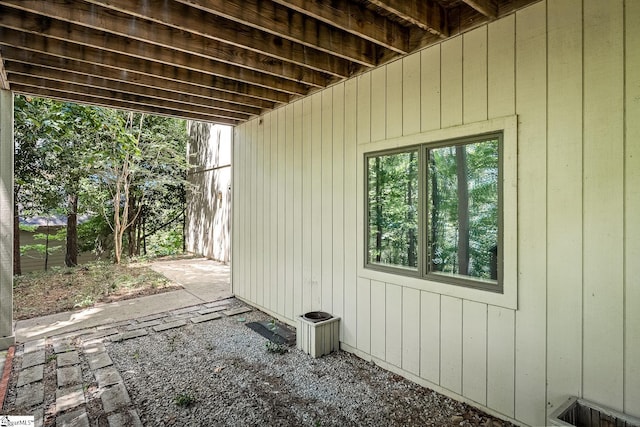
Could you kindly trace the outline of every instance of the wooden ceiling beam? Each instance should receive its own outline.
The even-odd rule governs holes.
[[[111,79],[103,74],[86,74],[77,72],[71,68],[61,68],[44,66],[40,64],[35,65],[31,63],[17,62],[7,59],[7,69],[8,73],[47,79],[67,83],[111,90],[132,95],[138,95],[163,101],[168,101],[183,104],[188,108],[194,111],[203,110],[211,108],[227,111],[233,113],[241,113],[248,117],[258,115],[262,112],[259,108],[244,106],[210,98],[199,97],[189,93],[175,93],[159,87],[152,87]]]
[[[442,37],[448,37],[446,21],[446,12],[441,5],[433,0],[420,0],[416,1],[398,0],[368,0],[369,3],[386,11],[412,24],[417,26],[423,30]]]
[[[493,19],[497,18],[498,13],[497,4],[490,0],[463,0],[463,2],[483,15],[489,18]]]
[[[281,5],[333,26],[400,54],[407,54],[411,49],[409,38],[410,32],[407,28],[372,11],[361,5],[349,0],[333,0],[329,2],[321,0],[272,0],[273,2]]]
[[[251,115],[240,113],[221,110],[214,108],[204,108],[196,106],[190,106],[175,101],[161,100],[142,95],[125,93],[102,86],[95,86],[78,82],[65,82],[42,76],[16,74],[9,74],[12,82],[17,85],[28,86],[34,88],[48,89],[69,94],[69,96],[78,95],[85,95],[106,100],[121,101],[148,107],[152,107],[156,106],[174,111],[178,111],[182,110],[196,113],[196,114],[242,121],[247,120]]]
[[[32,33],[25,33],[12,29],[0,27],[0,45],[12,46],[18,49],[25,49],[38,55],[45,54],[76,60],[113,68],[127,72],[134,72],[146,75],[152,78],[159,78],[222,91],[238,95],[238,101],[250,105],[258,105],[262,108],[272,108],[275,103],[286,103],[291,99],[289,94],[267,88],[256,86],[214,75],[206,74],[202,72],[170,65],[128,55],[115,53],[110,51],[49,38]],[[5,19],[0,14],[0,23]]]
[[[377,65],[378,49],[384,49],[360,37],[344,31],[291,9],[282,6],[269,0],[175,0],[182,3],[226,19],[306,46],[369,67]],[[407,53],[408,43],[408,37],[406,46],[401,44],[403,40],[399,40],[399,45],[395,50],[401,53]],[[115,1],[128,4],[137,2],[129,0],[108,0],[109,4]],[[158,10],[157,3],[163,0],[154,0],[153,10]]]
[[[37,57],[34,59],[34,51],[6,46],[1,47],[5,54],[5,60],[19,62],[25,64],[33,64],[45,67],[81,74],[93,76],[100,76],[111,80],[153,88],[158,88],[179,94],[184,93],[198,97],[220,101],[234,104],[238,107],[249,107],[259,111],[273,108],[275,103],[228,92],[222,91],[203,86],[197,86],[173,79],[141,73],[125,69],[119,69],[99,63],[94,63],[60,57],[37,51]]]
[[[271,74],[249,68],[237,66],[230,61],[226,62],[215,59],[212,54],[207,57],[183,50],[173,49],[166,44],[144,41],[142,37],[133,39],[124,32],[116,34],[82,26],[69,22],[63,22],[56,19],[42,18],[33,13],[24,13],[13,11],[0,7],[0,26],[27,31],[98,48],[182,67],[281,91],[291,94],[302,95],[308,93],[308,85],[299,82],[297,76],[301,79],[303,75],[291,76],[286,79],[277,74],[277,70],[273,70]],[[328,83],[327,76],[321,76],[316,84],[321,88]],[[197,49],[194,43],[193,50],[206,50],[209,46],[201,46]],[[149,39],[153,39],[153,34],[145,34]],[[180,37],[176,37],[176,43],[180,45]]]
[[[235,126],[243,122],[242,121],[207,115],[203,115],[182,110],[173,110],[156,106],[151,107],[123,101],[113,100],[107,100],[90,96],[91,95],[74,94],[41,87],[34,87],[26,85],[15,84],[13,88],[14,93],[32,96],[44,97],[58,100],[68,102],[99,106],[108,108],[139,112],[148,114],[165,116],[177,118],[223,124]]]
[[[5,69],[2,50],[0,48],[0,89],[5,90],[10,90],[10,87],[8,77]]]
[[[64,2],[33,0],[1,0],[0,4],[16,9],[102,31],[108,32],[122,36],[129,40],[133,39],[196,55],[215,56],[219,50],[227,50],[234,47],[240,57],[246,50],[277,60],[291,63],[338,77],[345,77],[350,74],[353,64],[348,61],[260,31],[252,28],[243,26],[178,3],[164,1],[167,25],[152,20],[153,16],[144,19],[136,18],[137,11],[131,10],[129,15],[116,9],[110,9],[78,0],[69,0]],[[125,6],[119,3],[130,3],[118,1],[114,6]],[[168,25],[171,19],[179,24]]]

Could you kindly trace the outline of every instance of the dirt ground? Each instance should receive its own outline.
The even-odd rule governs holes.
[[[74,268],[55,268],[45,272],[34,272],[14,277],[14,320],[20,320],[90,307],[97,303],[112,302],[181,289],[182,287],[171,282],[160,274],[150,269],[146,263],[113,264],[108,262],[96,262]]]

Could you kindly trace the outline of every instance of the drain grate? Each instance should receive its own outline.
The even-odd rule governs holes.
[[[296,331],[285,325],[284,324],[268,322],[250,322],[245,325],[262,336],[277,344],[281,344],[289,346],[292,346],[296,344]]]

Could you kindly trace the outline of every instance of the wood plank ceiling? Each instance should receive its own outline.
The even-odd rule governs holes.
[[[0,0],[0,87],[20,93],[226,124],[235,125],[263,112],[346,78],[514,11],[537,0],[45,0]]]

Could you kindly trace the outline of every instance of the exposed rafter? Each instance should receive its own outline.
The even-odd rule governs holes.
[[[0,48],[0,89],[6,90],[10,89],[8,77],[5,68],[2,51]]]
[[[409,37],[410,29],[377,14],[361,5],[348,0],[335,0],[328,2],[321,0],[273,0],[273,2],[282,5],[325,23],[333,26],[398,53],[406,53],[410,51]]]
[[[370,0],[370,3],[424,30],[442,37],[448,36],[448,31],[446,27],[445,12],[438,2],[431,0],[412,1],[400,0]]]
[[[493,19],[497,17],[497,5],[491,0],[463,0],[465,4],[469,5],[471,7],[485,16]]]
[[[537,0],[215,0],[0,0],[0,86],[17,92],[228,124],[236,124],[349,77],[513,11]]]

